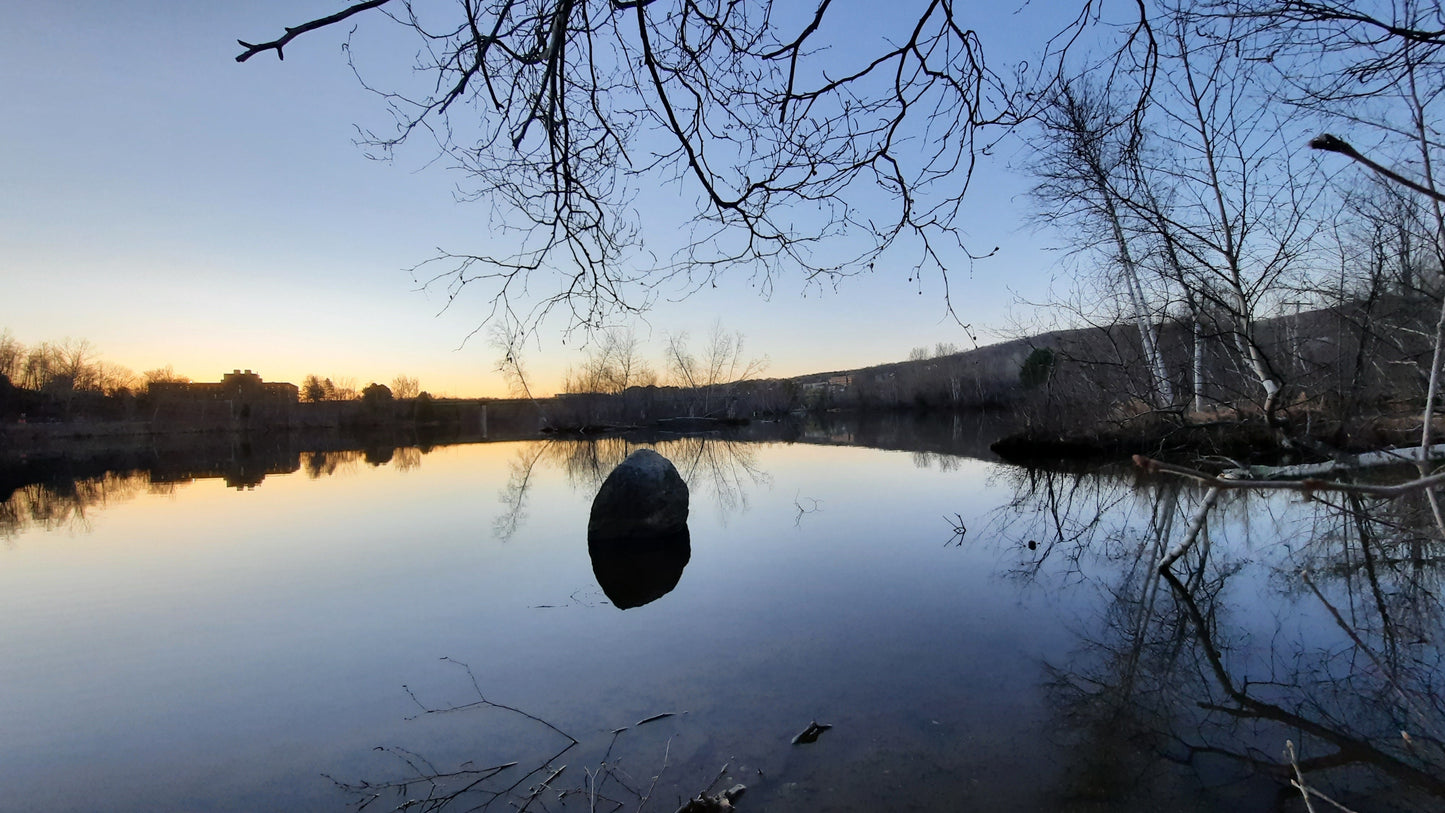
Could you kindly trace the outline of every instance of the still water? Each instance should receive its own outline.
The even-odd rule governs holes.
[[[1138,480],[1132,472],[1029,472],[976,455],[867,448],[848,432],[749,442],[717,436],[663,440],[538,441],[310,454],[236,489],[220,478],[117,473],[16,490],[0,518],[0,810],[391,810],[400,806],[551,810],[673,810],[700,791],[747,785],[738,810],[1303,810],[1284,749],[1290,740],[1310,782],[1357,810],[1439,809],[1442,799],[1439,547],[1418,534],[1422,511],[1408,503],[1354,515],[1285,495],[1226,499],[1171,584],[1151,568],[1184,527],[1201,496],[1178,482]],[[604,476],[630,451],[645,445],[672,459],[691,488],[690,552],[676,588],[646,605],[619,611],[598,585],[585,537],[590,504]],[[808,745],[791,741],[813,721],[832,726]]]

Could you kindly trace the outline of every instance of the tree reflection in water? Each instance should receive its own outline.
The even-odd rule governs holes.
[[[301,466],[310,479],[318,479],[351,473],[357,470],[364,458],[364,451],[351,449],[340,450],[305,452],[301,453]]]
[[[494,534],[501,540],[509,540],[525,524],[527,496],[535,468],[540,464],[562,469],[574,490],[593,495],[613,469],[637,448],[651,448],[671,461],[687,484],[692,498],[711,499],[725,524],[728,516],[748,510],[751,489],[771,486],[772,479],[757,463],[757,444],[736,440],[717,434],[691,436],[675,436],[647,441],[621,436],[588,439],[542,440],[522,444],[511,462],[508,480],[498,496],[505,509],[493,523]]]
[[[1018,554],[1009,576],[1028,586],[1093,590],[1099,610],[1078,629],[1081,644],[1065,663],[1048,664],[1046,692],[1056,715],[1057,731],[1073,760],[1059,793],[1069,804],[1148,808],[1208,809],[1269,796],[1272,782],[1280,803],[1301,804],[1298,782],[1311,789],[1315,809],[1333,809],[1320,793],[1353,810],[1438,810],[1445,801],[1445,694],[1442,690],[1441,544],[1423,494],[1382,502],[1357,496],[1303,501],[1298,495],[1227,492],[1204,520],[1196,544],[1162,575],[1157,565],[1194,517],[1205,491],[1177,479],[1141,478],[1128,471],[1082,474],[1004,469],[1017,495],[994,519],[994,527]],[[1298,754],[1297,767],[1285,753],[1288,741]]]
[[[31,482],[16,487],[0,505],[0,539],[11,539],[27,528],[40,528],[46,530],[89,530],[92,512],[117,503],[128,501],[141,494],[166,494],[175,492],[176,484],[168,482],[153,482],[147,472],[106,472],[92,477],[70,478],[56,478],[43,482]]]
[[[92,459],[23,459],[0,462],[0,539],[9,539],[28,529],[90,531],[94,512],[144,494],[173,494],[181,486],[198,480],[221,479],[230,487],[240,490],[257,488],[267,476],[288,474],[301,470],[312,480],[354,472],[364,463],[407,471],[417,468],[430,447],[399,447],[383,443],[364,449],[298,450],[287,443],[263,445],[228,440],[223,443],[171,449],[118,452],[100,455]]]

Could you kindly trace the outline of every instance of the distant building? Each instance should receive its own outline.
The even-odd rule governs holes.
[[[853,383],[853,376],[849,374],[831,375],[825,379],[805,382],[801,385],[805,392],[821,392],[825,391],[834,394],[843,394]]]
[[[238,369],[225,375],[220,383],[151,383],[147,389],[152,398],[159,401],[212,402],[228,402],[234,412],[246,407],[292,405],[299,401],[299,389],[291,383],[263,382],[260,376],[248,369],[243,371]]]

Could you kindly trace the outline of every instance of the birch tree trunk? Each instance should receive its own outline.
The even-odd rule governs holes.
[[[1259,346],[1255,331],[1254,308],[1244,282],[1244,249],[1240,235],[1236,233],[1235,220],[1242,213],[1232,211],[1225,197],[1226,182],[1219,164],[1220,145],[1216,142],[1222,133],[1227,137],[1233,130],[1213,120],[1213,105],[1222,100],[1206,98],[1206,91],[1197,83],[1190,50],[1183,33],[1178,32],[1179,54],[1192,124],[1199,139],[1198,147],[1204,163],[1203,181],[1208,186],[1214,208],[1215,233],[1210,240],[1224,267],[1222,276],[1232,300],[1236,345],[1265,393],[1262,408],[1266,422],[1278,429],[1277,411],[1282,384]],[[1280,439],[1284,446],[1292,445],[1281,431]]]
[[[1137,152],[1132,141],[1119,141],[1119,118],[1106,89],[1083,79],[1064,83],[1051,97],[1041,120],[1047,138],[1041,145],[1041,159],[1033,170],[1041,181],[1033,193],[1056,211],[1055,227],[1063,217],[1073,228],[1090,234],[1093,245],[1117,264],[1129,314],[1138,331],[1146,369],[1148,402],[1156,409],[1170,408],[1175,398],[1161,351],[1158,328],[1141,276],[1141,268],[1130,245],[1129,238],[1140,234],[1125,221],[1130,207],[1127,189],[1137,173],[1130,171]],[[1103,252],[1104,246],[1112,246],[1112,251]]]
[[[1192,375],[1193,397],[1193,411],[1197,414],[1202,414],[1204,410],[1204,347],[1202,325],[1198,312],[1193,314],[1192,332],[1193,336],[1193,354]]]
[[[1154,406],[1161,409],[1168,408],[1173,403],[1173,393],[1159,348],[1158,329],[1149,310],[1137,268],[1130,250],[1117,209],[1112,199],[1112,191],[1106,185],[1101,191],[1104,196],[1105,211],[1110,220],[1118,251],[1118,257],[1139,333],[1150,375],[1150,393]]]

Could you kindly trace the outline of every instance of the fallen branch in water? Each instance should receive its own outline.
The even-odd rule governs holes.
[[[814,498],[801,498],[800,493],[795,495],[794,506],[796,510],[795,521],[795,527],[800,527],[802,518],[807,514],[820,512],[821,500]],[[806,499],[810,500],[812,504],[812,508],[805,508],[799,500]]]
[[[1368,484],[1310,478],[1299,480],[1262,480],[1210,475],[1197,469],[1157,460],[1141,455],[1133,455],[1133,462],[1145,472],[1168,474],[1184,477],[1210,486],[1204,501],[1196,512],[1184,538],[1160,560],[1156,569],[1162,574],[1193,545],[1220,494],[1225,490],[1274,491],[1290,491],[1299,493],[1310,500],[1316,492],[1330,492],[1392,499],[1429,489],[1445,483],[1445,471],[1394,485]]]
[[[1445,457],[1445,443],[1429,446],[1422,456],[1420,447],[1416,446],[1389,448],[1359,454],[1328,462],[1282,466],[1248,466],[1232,468],[1221,472],[1221,476],[1227,479],[1251,479],[1278,480],[1333,476],[1361,469],[1404,464],[1416,464]]]
[[[518,813],[524,813],[531,804],[543,791],[550,789],[550,784],[558,778],[565,770],[567,766],[565,765],[554,770],[552,774],[545,780],[532,788],[530,793],[519,809]]]
[[[1299,480],[1267,480],[1239,479],[1211,475],[1197,469],[1156,460],[1142,455],[1134,455],[1133,462],[1145,472],[1171,474],[1185,477],[1222,490],[1271,490],[1294,491],[1308,496],[1315,492],[1331,492],[1392,498],[1414,493],[1445,484],[1445,471],[1394,485],[1354,483],[1314,478]]]
[[[658,773],[652,777],[651,783],[639,802],[636,810],[641,811],[650,799],[656,787],[657,782],[668,767],[668,761],[670,756],[671,738],[669,738],[666,743],[663,758],[662,766]]]

